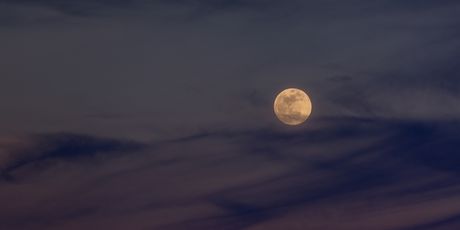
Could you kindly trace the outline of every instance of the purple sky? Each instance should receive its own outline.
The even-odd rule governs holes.
[[[460,26],[460,2],[451,0],[424,0],[409,2],[390,0],[324,0],[320,1],[300,0],[130,0],[0,0],[0,222],[0,229],[14,230],[83,229],[149,229],[246,230],[297,229],[340,230],[345,229],[402,230],[460,229],[460,147]],[[276,93],[287,87],[306,89],[313,102],[313,114],[304,125],[297,127],[283,126],[275,117],[271,108]]]

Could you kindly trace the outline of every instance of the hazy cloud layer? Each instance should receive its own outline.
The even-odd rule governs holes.
[[[29,166],[10,172],[17,182],[2,181],[0,193],[3,206],[0,224],[7,229],[93,229],[100,228],[123,229],[301,229],[354,229],[358,227],[368,229],[450,229],[458,227],[459,202],[458,157],[457,147],[459,142],[458,123],[430,123],[399,121],[344,119],[321,120],[308,128],[288,131],[277,129],[206,133],[178,139],[148,144],[145,148],[137,150],[124,149],[120,154],[108,154],[104,151],[118,152],[118,147],[102,148],[89,146],[106,146],[106,141],[94,142],[102,144],[89,145],[84,141],[73,142],[74,147],[67,149],[68,141],[58,142],[54,155],[66,156],[76,149],[94,149],[90,157],[86,154],[76,154],[74,161],[66,161],[65,157],[30,160]],[[47,136],[56,146],[56,137],[67,139],[69,137]],[[49,147],[35,148],[36,152],[47,152]],[[29,152],[31,159],[37,159],[34,152]]]
[[[214,127],[263,127],[273,125],[274,121],[270,107],[275,94],[285,87],[294,86],[307,89],[314,103],[313,116],[349,116],[393,119],[442,120],[458,118],[460,114],[459,99],[458,55],[459,51],[458,12],[460,5],[454,1],[422,1],[412,4],[381,0],[377,1],[296,1],[157,1],[152,2],[84,1],[42,1],[4,2],[1,8],[9,15],[0,30],[0,61],[5,64],[0,70],[0,102],[4,110],[1,124],[3,133],[54,132],[93,133],[104,136],[150,139],[179,136]],[[71,8],[88,4],[103,4],[97,16],[68,14],[53,7],[58,4]]]

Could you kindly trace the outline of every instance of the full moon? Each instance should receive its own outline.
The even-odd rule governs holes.
[[[294,126],[301,124],[307,120],[311,113],[312,109],[312,104],[310,99],[308,95],[303,91],[299,89],[294,88],[284,89],[281,93],[279,93],[274,102],[274,111],[279,120],[285,124]]]

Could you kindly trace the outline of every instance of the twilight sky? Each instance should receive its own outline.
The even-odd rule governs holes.
[[[460,2],[453,0],[424,0],[410,1],[384,0],[283,0],[0,0],[0,229],[15,230],[119,229],[264,230],[280,229],[347,230],[403,230],[460,229]],[[273,100],[278,92],[287,87],[305,88],[313,102],[313,114],[304,125],[297,127],[283,126],[272,112]]]

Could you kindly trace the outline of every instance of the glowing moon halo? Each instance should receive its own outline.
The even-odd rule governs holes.
[[[294,126],[301,124],[307,120],[311,113],[312,109],[312,104],[310,99],[308,95],[303,91],[299,89],[293,88],[288,88],[279,93],[276,98],[274,102],[274,111],[279,120],[285,124]]]

